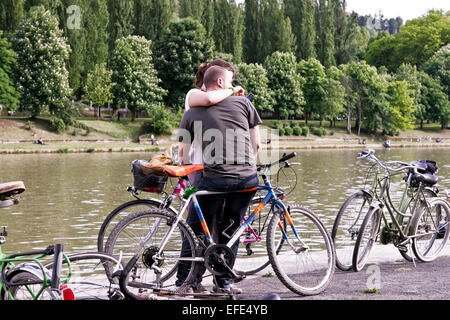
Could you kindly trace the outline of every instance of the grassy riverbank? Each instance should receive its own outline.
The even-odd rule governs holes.
[[[156,152],[165,148],[173,142],[170,135],[157,136],[159,146],[153,145],[147,140],[139,138],[149,133],[145,131],[146,125],[146,119],[138,119],[134,122],[125,119],[119,122],[117,121],[82,118],[77,121],[83,124],[83,129],[72,127],[67,128],[63,133],[59,134],[53,131],[45,118],[39,118],[31,122],[29,119],[17,117],[11,118],[2,117],[0,121],[0,153],[6,154],[17,153],[58,153],[81,152]],[[325,135],[321,137],[311,134],[307,136],[285,136],[277,137],[277,141],[268,143],[267,139],[262,138],[263,148],[298,149],[321,149],[362,148],[361,142],[365,142],[365,148],[381,148],[385,139],[390,139],[392,148],[405,147],[450,147],[450,130],[441,130],[438,125],[425,125],[423,129],[415,129],[402,132],[397,137],[384,137],[380,135],[349,134],[345,131],[345,122],[338,122],[335,128],[325,128]],[[268,129],[273,126],[275,120],[265,120],[262,129]],[[318,127],[318,123],[313,121],[308,124]],[[34,143],[39,139],[43,141],[44,145]],[[297,122],[302,125],[302,121]]]

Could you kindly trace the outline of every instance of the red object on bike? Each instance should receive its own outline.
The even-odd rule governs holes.
[[[62,291],[63,296],[63,300],[75,300],[75,296],[72,290],[66,285],[68,284],[63,284],[60,286],[60,290]]]

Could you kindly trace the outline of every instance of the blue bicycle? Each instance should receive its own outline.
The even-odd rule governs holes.
[[[310,210],[298,205],[285,205],[279,198],[266,173],[272,166],[283,163],[297,155],[292,153],[271,164],[259,165],[258,170],[263,181],[261,186],[247,190],[233,192],[253,192],[257,190],[265,193],[259,204],[245,221],[229,238],[228,244],[215,244],[207,225],[203,223],[204,235],[197,237],[183,218],[184,213],[192,202],[195,207],[200,221],[204,221],[202,210],[198,204],[197,197],[208,195],[222,195],[230,192],[197,191],[194,187],[186,191],[182,207],[176,214],[166,209],[154,208],[130,214],[119,223],[110,234],[104,250],[110,254],[122,255],[127,264],[120,276],[121,289],[126,296],[136,299],[141,299],[150,295],[169,292],[175,281],[175,276],[180,260],[190,264],[190,268],[185,282],[187,286],[192,283],[199,267],[205,267],[213,277],[226,275],[236,282],[243,280],[245,276],[237,274],[233,269],[235,258],[231,248],[240,238],[265,206],[270,206],[272,214],[267,231],[267,253],[274,272],[287,288],[298,294],[305,295],[319,294],[329,286],[333,275],[336,256],[333,243],[325,227],[318,217]],[[184,177],[195,171],[203,170],[203,166],[170,166],[165,169],[166,175],[174,177]],[[190,245],[191,256],[181,258],[181,247],[183,240]]]

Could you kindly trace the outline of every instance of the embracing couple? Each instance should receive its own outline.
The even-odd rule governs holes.
[[[201,65],[196,76],[196,88],[188,92],[185,105],[186,111],[181,121],[178,133],[178,138],[180,143],[179,156],[183,164],[203,164],[205,168],[203,172],[190,174],[189,181],[200,190],[216,191],[220,192],[251,189],[258,185],[258,177],[256,169],[256,160],[259,147],[259,126],[262,122],[254,106],[244,95],[244,89],[240,87],[233,87],[235,70],[231,63],[218,59]],[[230,235],[239,228],[254,192],[243,192],[224,195],[199,196],[198,201],[214,241],[218,244],[226,244],[229,239],[222,234],[225,228]],[[180,263],[177,275],[177,286],[182,290],[191,290],[204,293],[209,292],[200,284],[205,268],[197,275],[197,280],[189,289],[182,285],[189,271],[189,267]],[[239,289],[232,286],[230,277],[225,276],[216,276],[213,290],[217,292],[230,293],[239,293]],[[188,224],[198,236],[202,236],[203,230],[195,209],[191,205],[187,220]],[[236,256],[239,244],[238,242],[231,248]],[[234,222],[230,228],[230,221]]]

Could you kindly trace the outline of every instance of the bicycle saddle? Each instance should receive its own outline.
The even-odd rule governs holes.
[[[164,169],[164,173],[168,175],[168,176],[177,177],[184,177],[194,172],[204,170],[204,166],[202,165],[184,165],[180,166],[166,166]]]
[[[19,194],[25,191],[25,187],[23,182],[21,181],[15,181],[17,182],[12,182],[4,183],[0,184],[0,199],[10,197],[14,195]]]
[[[438,178],[437,176],[430,173],[425,173],[423,174],[419,173],[415,173],[412,178],[415,180],[423,182],[424,184],[428,186],[432,186],[436,184],[438,180]]]

